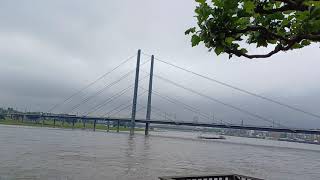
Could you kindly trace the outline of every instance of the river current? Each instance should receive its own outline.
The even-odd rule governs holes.
[[[234,137],[229,137],[225,140],[204,140],[196,139],[200,132],[181,132],[171,131],[151,132],[150,136],[146,137],[140,132],[130,137],[128,133],[102,132],[94,132],[90,130],[74,130],[0,125],[0,180],[17,179],[88,180],[154,180],[161,176],[195,174],[215,174],[234,173],[272,180],[320,180],[320,146],[316,145]]]

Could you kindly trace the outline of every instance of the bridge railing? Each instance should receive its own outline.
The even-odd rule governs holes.
[[[190,176],[180,177],[176,176],[166,177],[159,177],[160,180],[264,180],[262,179],[251,177],[245,176],[234,174],[230,174],[232,175],[214,175],[196,176]]]

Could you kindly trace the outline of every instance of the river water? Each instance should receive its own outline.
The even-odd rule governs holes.
[[[0,180],[13,179],[38,179],[85,180],[89,179],[94,180],[154,180],[160,176],[194,174],[235,173],[253,176],[270,180],[309,180],[320,179],[320,146],[316,145],[266,140],[229,137],[225,140],[197,140],[198,133],[166,131],[160,132],[151,132],[152,136],[146,137],[138,133],[132,138],[126,133],[93,132],[88,130],[67,130],[63,129],[7,126],[0,125]]]

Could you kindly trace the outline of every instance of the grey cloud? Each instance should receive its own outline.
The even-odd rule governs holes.
[[[0,4],[0,77],[1,84],[0,93],[0,106],[13,106],[23,109],[27,107],[44,111],[118,64],[122,60],[135,53],[138,48],[149,54],[154,53],[157,57],[253,92],[277,99],[316,113],[318,109],[320,97],[319,93],[320,87],[316,80],[320,77],[319,65],[319,44],[293,52],[282,53],[265,60],[246,60],[239,58],[228,60],[227,56],[216,56],[212,53],[207,51],[203,46],[191,48],[190,43],[190,37],[184,35],[184,31],[195,24],[193,11],[196,4],[192,1],[179,0],[173,1],[166,0],[110,1],[95,0],[91,1],[77,0],[62,1],[46,1],[42,0],[22,1],[2,0]],[[264,102],[186,73],[156,61],[155,68],[156,73],[194,89],[227,102],[280,121],[299,126],[319,126],[319,121]],[[190,103],[195,106],[210,114],[214,111],[217,116],[236,122],[250,117],[245,116],[168,84],[155,78],[155,90]],[[169,113],[175,113],[183,119],[193,119],[194,113],[186,112],[179,108],[155,97],[153,103]],[[86,95],[92,94],[119,77],[130,69],[134,68],[134,60],[95,86],[87,90]],[[105,92],[80,109],[84,111],[133,82],[133,75],[127,80],[121,83],[113,90]],[[129,93],[119,101],[103,109],[98,113],[103,113],[127,100],[131,97]],[[65,105],[59,110],[63,111],[80,102],[82,97],[78,97],[75,101]],[[141,103],[145,103],[146,97],[141,97]],[[258,123],[254,119],[249,123]],[[148,65],[143,69],[148,72]],[[143,56],[145,62],[148,57]],[[144,118],[143,112],[139,115]]]

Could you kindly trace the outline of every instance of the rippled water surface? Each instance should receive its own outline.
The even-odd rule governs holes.
[[[0,179],[64,179],[121,180],[153,180],[160,176],[169,175],[228,173],[236,173],[274,180],[307,180],[320,179],[320,146],[316,145],[302,144],[264,140],[229,137],[225,140],[196,140],[198,133],[182,132],[152,132],[152,136],[148,137],[137,134],[132,138],[126,133],[113,133],[57,129],[8,126],[0,126]]]

